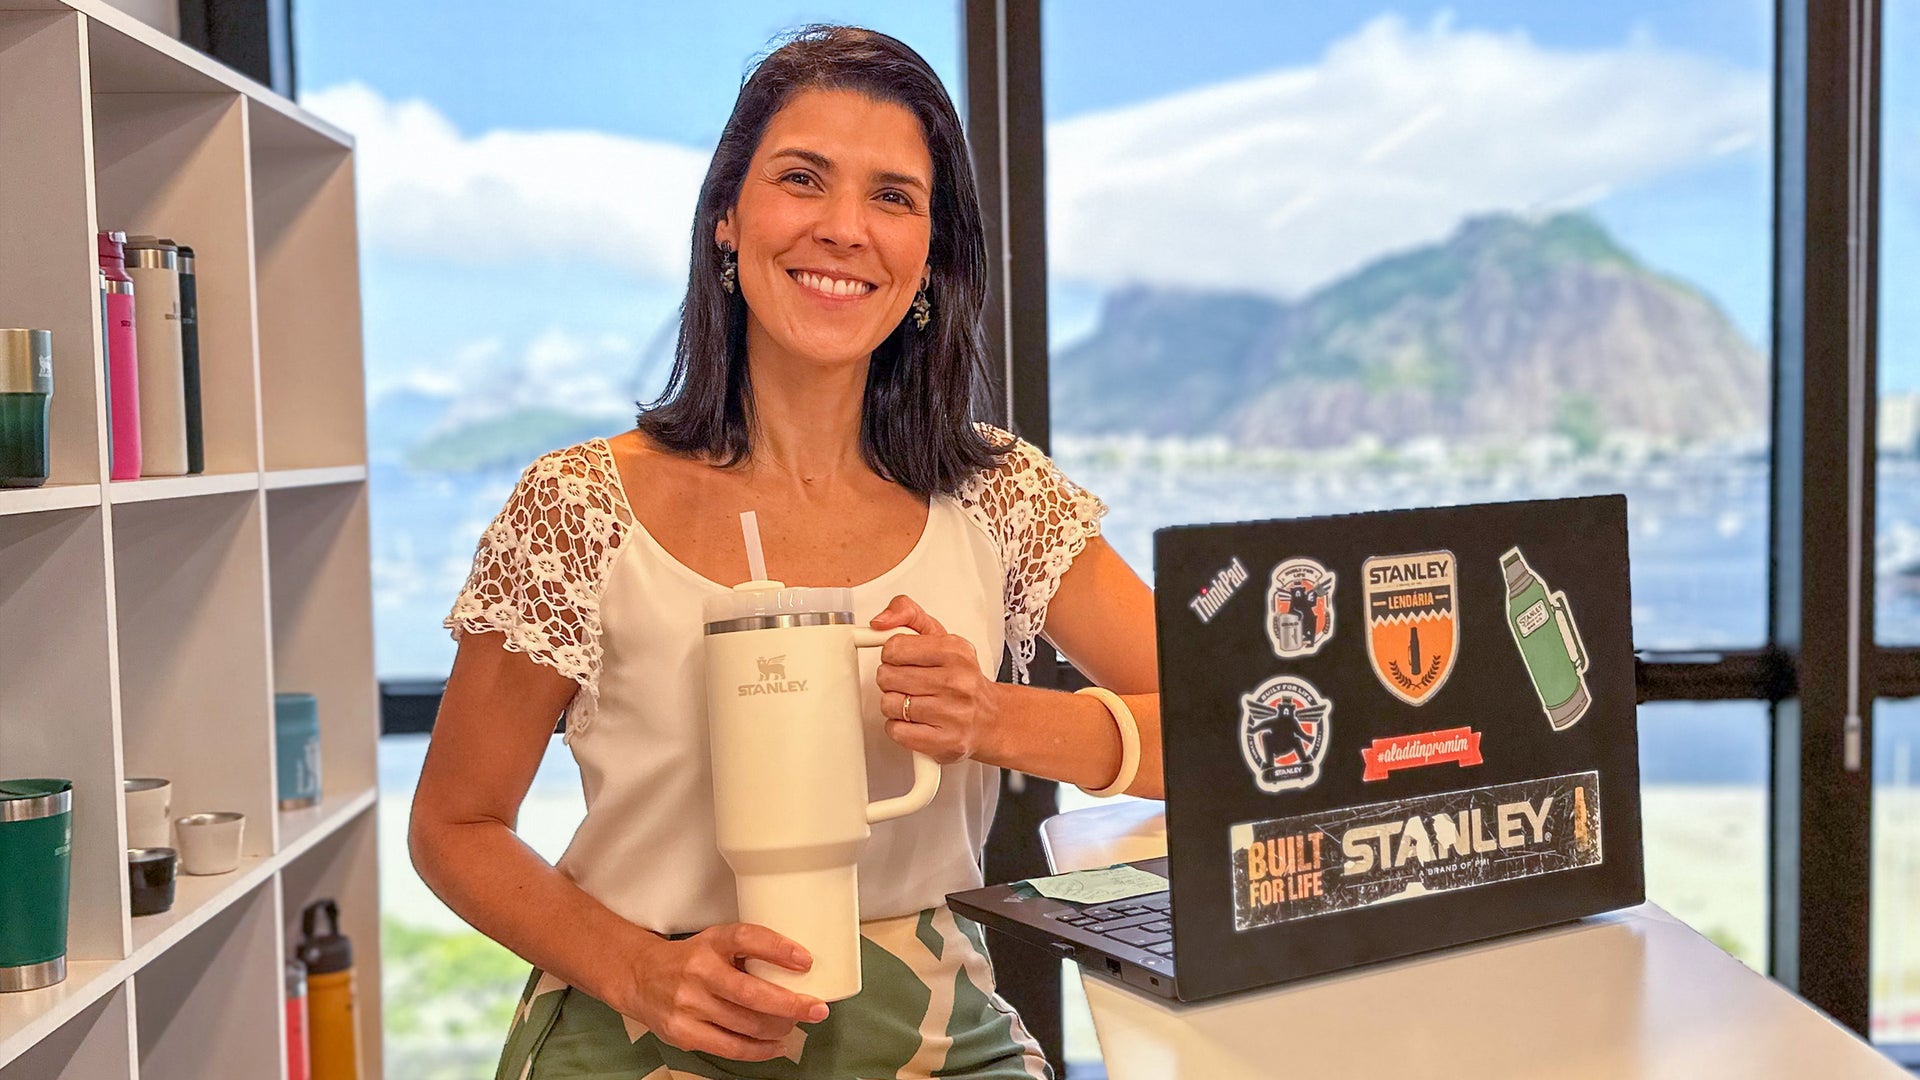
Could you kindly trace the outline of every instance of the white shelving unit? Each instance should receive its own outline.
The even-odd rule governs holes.
[[[55,342],[52,480],[42,489],[0,490],[0,706],[0,776],[70,778],[75,784],[68,978],[50,989],[0,995],[0,1080],[112,1080],[284,1076],[283,970],[305,904],[335,897],[357,958],[364,1078],[382,1078],[376,794],[378,699],[373,664],[364,388],[351,139],[284,99],[99,0],[0,0],[0,326],[50,327]],[[201,476],[110,482],[95,272],[95,234],[104,228],[170,236],[196,249],[207,471]],[[248,817],[242,865],[229,875],[180,878],[171,912],[130,917],[121,781],[131,775],[172,779],[175,814],[238,809]],[[324,800],[313,810],[277,812],[272,706],[275,690],[314,692],[321,709]]]

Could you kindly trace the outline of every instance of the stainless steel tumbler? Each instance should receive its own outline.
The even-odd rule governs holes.
[[[65,980],[70,884],[72,784],[67,779],[33,779],[0,780],[0,992],[31,991]]]
[[[50,455],[50,402],[53,388],[51,331],[38,329],[0,329],[0,487],[38,487],[48,480]]]

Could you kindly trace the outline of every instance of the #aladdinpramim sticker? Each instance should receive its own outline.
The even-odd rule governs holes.
[[[1335,574],[1312,558],[1296,557],[1277,564],[1271,573],[1267,599],[1266,630],[1275,654],[1282,658],[1293,658],[1315,654],[1331,639],[1335,631],[1334,592]]]
[[[1363,564],[1362,581],[1367,618],[1367,653],[1375,676],[1392,695],[1413,706],[1423,705],[1441,690],[1456,665],[1461,639],[1455,555],[1451,551],[1439,550],[1409,554],[1369,557]]]
[[[1603,856],[1598,772],[1580,773],[1231,825],[1228,834],[1236,930],[1242,931],[1332,913],[1599,865]]]
[[[1366,782],[1385,781],[1393,771],[1453,762],[1463,768],[1482,764],[1481,745],[1482,734],[1466,726],[1444,730],[1374,739],[1361,753],[1364,765],[1362,780]]]
[[[1243,758],[1260,790],[1272,794],[1309,787],[1317,782],[1330,739],[1332,702],[1304,679],[1285,675],[1272,678],[1241,698],[1240,740]]]

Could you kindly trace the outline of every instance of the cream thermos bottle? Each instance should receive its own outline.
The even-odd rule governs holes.
[[[786,588],[780,581],[754,580],[704,602],[707,695],[718,846],[735,874],[740,921],[768,927],[808,949],[814,964],[804,974],[749,958],[745,970],[772,983],[831,1002],[852,997],[861,990],[857,864],[873,824],[923,809],[937,794],[941,767],[926,755],[913,754],[913,788],[905,795],[869,803],[857,649],[877,647],[906,628],[882,631],[855,625],[850,588]]]
[[[138,386],[143,476],[186,476],[189,467],[185,378],[180,319],[180,282],[177,247],[153,236],[131,236],[124,245],[126,271],[134,283],[139,374]]]

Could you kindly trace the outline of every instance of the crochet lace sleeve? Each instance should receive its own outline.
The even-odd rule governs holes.
[[[443,625],[457,638],[463,633],[499,632],[507,650],[524,654],[579,684],[567,708],[567,740],[584,730],[597,707],[601,649],[600,599],[613,556],[630,531],[634,517],[620,494],[611,452],[597,441],[545,454],[526,469],[502,510],[481,536],[468,577]]]
[[[996,428],[980,424],[981,432],[997,445],[1013,444],[998,466],[984,471],[966,484],[957,496],[961,505],[999,546],[1006,572],[1004,595],[1006,640],[1012,656],[1012,672],[1016,682],[1026,683],[1037,640],[1044,630],[1048,605],[1071,562],[1100,531],[1100,518],[1109,510],[1101,500],[1072,482],[1036,447]]]

